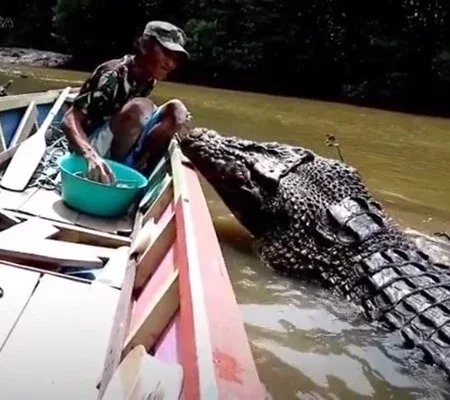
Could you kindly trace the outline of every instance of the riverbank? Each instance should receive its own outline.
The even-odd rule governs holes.
[[[303,87],[300,91],[298,84],[291,87],[275,85],[271,86],[268,82],[251,82],[241,78],[237,75],[234,80],[207,77],[190,72],[191,65],[187,65],[183,70],[177,72],[170,78],[172,82],[227,90],[251,92],[257,94],[262,94],[286,97],[298,98],[337,103],[354,106],[366,107],[374,109],[405,113],[424,116],[450,118],[450,112],[445,101],[412,103],[406,98],[397,97],[394,92],[388,94],[385,90],[371,89],[385,94],[381,98],[372,94],[360,92],[358,96],[348,85],[340,94],[328,95],[321,93],[314,93],[314,90]],[[91,72],[96,65],[84,64],[71,55],[51,51],[39,50],[31,48],[9,47],[0,47],[0,68],[7,66],[15,68],[13,75],[19,76],[24,75],[20,67],[35,67],[55,69],[63,69],[85,73]]]
[[[38,50],[30,48],[8,47],[0,47],[0,64],[5,64],[21,66],[46,67],[47,68],[63,67],[72,59],[71,55],[48,51]]]

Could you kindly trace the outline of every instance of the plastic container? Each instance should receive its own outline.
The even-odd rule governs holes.
[[[85,159],[75,154],[67,154],[59,158],[58,162],[61,173],[62,199],[68,206],[80,212],[101,217],[119,217],[125,214],[144,188],[146,187],[148,182],[147,178],[137,171],[127,166],[111,160],[105,160],[107,164],[111,167],[118,181],[118,185],[108,185],[88,180],[84,177],[88,170],[88,165]]]

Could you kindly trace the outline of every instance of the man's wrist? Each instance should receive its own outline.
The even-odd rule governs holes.
[[[93,148],[89,146],[82,149],[81,156],[87,160],[92,160],[98,157],[98,155],[96,152]]]

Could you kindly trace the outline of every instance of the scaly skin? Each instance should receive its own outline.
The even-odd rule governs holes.
[[[318,279],[332,290],[361,305],[369,318],[385,322],[391,329],[399,329],[407,342],[423,349],[428,358],[450,374],[450,267],[435,262],[416,245],[385,212],[369,193],[356,170],[341,162],[321,157],[306,149],[277,143],[262,143],[222,136],[211,130],[196,128],[180,138],[182,150],[213,187],[243,226],[254,236],[256,252],[263,261],[278,272],[289,276],[307,279]]]

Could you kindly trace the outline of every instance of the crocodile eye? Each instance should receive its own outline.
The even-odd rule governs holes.
[[[279,181],[279,176],[273,167],[269,167],[260,162],[258,162],[253,165],[252,172],[252,179],[266,191],[270,193],[274,192],[278,189]]]

